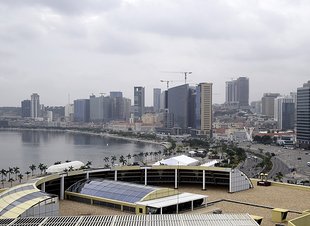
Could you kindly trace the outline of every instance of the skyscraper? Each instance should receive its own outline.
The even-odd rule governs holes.
[[[195,127],[199,132],[200,135],[205,135],[211,137],[212,135],[212,87],[213,83],[200,83],[196,88],[196,104],[195,117],[196,121],[195,123]]]
[[[120,97],[118,98],[123,98],[123,93],[120,91],[111,91],[110,93],[110,97],[113,98]]]
[[[297,119],[296,126],[297,142],[300,147],[310,149],[310,79],[308,82],[303,85],[303,87],[298,88],[297,91],[297,116],[296,121]]]
[[[154,111],[155,113],[159,113],[160,109],[160,105],[161,93],[161,89],[157,88],[154,88],[153,91],[153,103]]]
[[[33,93],[31,96],[31,116],[32,118],[36,118],[40,117],[40,102],[39,95],[37,93]]]
[[[228,81],[226,83],[226,104],[232,106],[243,108],[244,107],[248,107],[249,105],[249,79],[246,77],[240,77],[236,80]]]
[[[145,88],[143,87],[134,87],[134,116],[136,120],[139,119],[141,119],[141,117],[144,113],[145,101]]]
[[[285,96],[280,96],[275,99],[274,108],[274,120],[277,121],[277,125],[278,129],[283,130],[293,130],[295,125],[295,105],[294,100],[293,98],[288,96],[284,97]]]
[[[31,101],[29,100],[23,100],[21,103],[21,115],[23,118],[27,117],[31,117]]]
[[[179,127],[183,129],[187,129],[188,125],[188,116],[189,96],[189,86],[188,84],[184,84],[176,87],[170,88],[168,91],[168,105],[169,113],[173,114],[174,121],[174,125],[175,127]]]
[[[90,100],[88,99],[77,99],[79,100],[74,100],[74,121],[79,122],[89,122],[90,116]]]
[[[281,94],[277,93],[264,93],[263,97],[262,98],[262,114],[273,118],[274,116],[274,105],[275,99]]]
[[[237,80],[237,101],[239,102],[239,106],[242,108],[243,107],[248,107],[249,105],[249,79],[245,77],[239,77]]]

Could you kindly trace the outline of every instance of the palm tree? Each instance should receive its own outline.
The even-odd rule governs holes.
[[[29,174],[32,172],[26,171],[25,173],[27,177],[27,181],[29,177]]]
[[[1,179],[1,183],[3,188],[4,188],[4,183],[6,180],[5,179]]]
[[[105,157],[104,160],[104,162],[107,162],[105,163],[109,162],[109,157]]]
[[[108,168],[106,169],[110,168],[110,165],[109,164],[105,164],[104,167],[104,168]]]
[[[149,152],[145,152],[144,155],[147,163],[148,158],[147,157],[149,154]]]
[[[13,167],[13,169],[15,176],[15,180],[17,180],[17,176],[20,172],[19,167]]]
[[[129,162],[129,161],[131,158],[132,157],[130,153],[126,156],[128,160],[128,164]]]
[[[23,175],[21,174],[18,175],[19,181],[20,184],[23,178]]]
[[[12,183],[11,184],[11,188],[12,186],[12,184],[15,180],[13,178],[9,178],[8,182]]]
[[[113,167],[114,165],[114,163],[117,159],[115,155],[111,156],[111,163]]]
[[[87,169],[88,167],[89,169],[92,164],[92,161],[87,161],[86,165]]]
[[[33,174],[36,169],[36,166],[33,164],[29,166],[30,169],[32,173],[32,176],[35,175]]]
[[[7,171],[5,169],[1,169],[0,174],[1,172],[1,178],[3,181],[4,177],[8,176],[7,175]]]
[[[11,178],[11,174],[15,173],[14,172],[14,169],[10,167],[9,168],[7,172],[9,175],[8,174],[9,180]]]
[[[46,166],[48,165],[43,165],[42,169],[44,174],[46,174],[46,171],[48,167]]]
[[[123,155],[121,155],[119,159],[119,162],[123,164],[121,165],[125,165],[127,162],[127,161]]]
[[[40,171],[41,176],[43,172],[43,170],[44,164],[43,163],[39,163],[38,168]]]
[[[74,167],[72,166],[70,166],[68,171],[74,171]]]

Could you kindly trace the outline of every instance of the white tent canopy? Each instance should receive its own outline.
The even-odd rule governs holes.
[[[212,167],[217,163],[219,162],[217,160],[213,160],[208,162],[207,162],[201,165],[202,166]]]
[[[73,167],[73,170],[81,169],[80,168],[85,165],[83,162],[79,161],[72,161],[70,162],[63,163],[61,164],[53,165],[49,167],[48,168],[46,171],[48,173],[55,173],[62,172],[66,169],[70,169],[68,168]]]
[[[198,165],[199,161],[193,158],[189,157],[185,155],[179,155],[181,156],[177,156],[167,159],[164,160],[164,159],[157,162],[153,164],[155,166],[160,165],[164,165],[177,166],[177,165],[190,166],[188,165],[193,166]]]

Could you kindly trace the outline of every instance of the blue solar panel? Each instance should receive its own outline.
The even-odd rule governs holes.
[[[157,190],[157,188],[148,186],[148,187],[142,185],[132,184],[124,182],[113,181],[97,179],[88,180],[84,179],[84,180],[79,181],[74,184],[67,189],[67,191],[82,194],[93,196],[121,201],[125,202],[134,203],[139,201],[148,194],[153,191]]]

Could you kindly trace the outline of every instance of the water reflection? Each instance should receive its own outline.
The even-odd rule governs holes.
[[[107,157],[116,156],[118,163],[118,160],[121,155],[126,156],[129,154],[133,157],[129,161],[133,162],[139,159],[139,158],[133,156],[143,152],[153,152],[162,150],[162,147],[158,145],[147,144],[140,142],[132,142],[122,139],[117,139],[108,137],[94,136],[85,134],[47,131],[35,131],[30,130],[26,131],[0,131],[0,140],[1,148],[0,153],[2,156],[0,159],[0,168],[6,168],[14,166],[17,166],[24,170],[29,170],[29,165],[42,163],[50,165],[57,161],[74,160],[78,160],[83,162],[92,161],[94,167],[103,167],[106,163],[103,158]]]
[[[26,144],[39,145],[40,143],[40,132],[36,131],[22,131],[21,138],[22,138],[22,142]]]

